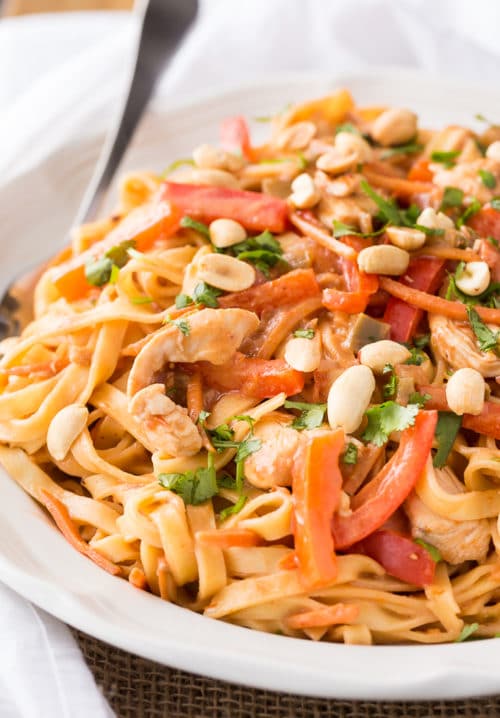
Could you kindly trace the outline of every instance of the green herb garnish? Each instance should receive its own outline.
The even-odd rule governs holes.
[[[177,295],[175,299],[175,304],[176,308],[181,309],[185,308],[193,304],[193,300],[190,296],[180,293],[182,294]]]
[[[476,310],[469,306],[467,306],[467,315],[472,329],[478,341],[478,345],[481,351],[485,352],[492,351],[498,352],[498,341],[500,336],[500,332],[493,332],[482,320]]]
[[[411,142],[409,143],[389,148],[383,151],[380,157],[383,160],[390,158],[397,155],[413,154],[419,152],[423,151],[423,145],[415,142]]]
[[[333,222],[333,231],[334,237],[339,238],[350,235],[359,237],[364,238],[373,237],[381,235],[385,231],[387,224],[378,230],[373,232],[367,233],[358,232],[356,228],[334,219]]]
[[[386,200],[371,187],[366,180],[362,180],[360,186],[364,193],[376,203],[379,209],[379,214],[383,221],[384,221],[397,226],[401,224],[401,215],[397,206],[393,200]]]
[[[224,509],[219,513],[219,517],[220,521],[224,521],[231,516],[236,514],[240,512],[245,505],[247,501],[248,497],[245,495],[240,495],[238,499],[235,504]]]
[[[207,459],[207,468],[199,468],[195,471],[188,471],[184,473],[162,473],[158,475],[158,481],[164,488],[168,489],[181,496],[185,504],[194,505],[198,505],[204,503],[218,493],[218,488],[214,464],[213,455],[208,452]]]
[[[388,401],[370,408],[366,412],[368,423],[363,435],[363,439],[373,443],[378,446],[381,446],[387,442],[390,434],[394,431],[401,431],[409,427],[414,425],[416,416],[419,410],[419,406],[414,404],[410,404],[406,407],[400,405],[393,401]]]
[[[217,298],[222,292],[218,289],[209,285],[204,282],[199,282],[196,286],[193,292],[192,298],[195,303],[208,307],[215,308],[219,306]]]
[[[456,225],[459,228],[463,226],[469,218],[481,210],[482,206],[480,202],[475,198],[473,198],[471,203],[465,210],[464,212],[457,221]]]
[[[491,172],[484,169],[479,169],[478,173],[485,187],[489,189],[494,189],[497,183],[495,176]]]
[[[437,451],[433,459],[433,467],[440,468],[445,465],[456,438],[462,422],[462,417],[457,415],[452,412],[438,412],[438,420],[435,432],[438,445]]]
[[[412,392],[409,397],[408,402],[410,404],[415,404],[419,406],[419,407],[423,407],[427,401],[431,399],[431,395],[426,393],[422,394],[418,392]]]
[[[443,560],[440,551],[436,547],[420,538],[415,539],[415,543],[423,547],[430,555],[432,559],[435,563],[439,563]]]
[[[383,369],[383,374],[391,374],[388,381],[383,385],[383,394],[384,398],[390,398],[396,394],[398,381],[397,377],[394,370],[394,366],[391,364],[386,364]]]
[[[500,197],[494,197],[490,202],[491,207],[497,211],[499,211],[500,213]]]
[[[350,442],[347,446],[343,455],[342,458],[343,463],[350,465],[356,465],[358,458],[358,447],[354,443]]]
[[[300,338],[313,339],[315,335],[315,333],[313,329],[298,329],[293,332],[293,336],[297,338]]]
[[[287,400],[284,404],[284,408],[296,409],[300,410],[301,414],[295,418],[291,425],[295,430],[313,429],[319,427],[323,422],[324,416],[327,408],[327,404],[317,404],[291,401]]]
[[[268,230],[257,236],[251,237],[223,251],[241,260],[250,262],[267,276],[269,276],[269,269],[282,261],[283,250],[280,244]]]
[[[129,300],[132,304],[137,305],[141,305],[150,304],[154,301],[151,297],[145,296],[137,296],[133,297],[130,297]]]
[[[445,188],[441,205],[440,210],[445,210],[449,208],[458,207],[462,205],[464,194],[463,190],[458,188],[449,186]]]
[[[210,238],[209,230],[207,225],[196,220],[186,215],[181,219],[180,226],[183,228],[188,228],[196,231],[201,234],[208,239]]]
[[[161,175],[162,179],[165,177],[176,169],[182,166],[187,165],[194,166],[194,160],[191,158],[180,158],[180,159],[173,161],[164,171]]]
[[[457,150],[453,151],[433,151],[431,154],[431,162],[442,163],[447,170],[455,165],[455,160],[460,154],[461,150]]]
[[[454,642],[462,642],[468,640],[479,628],[479,623],[473,623],[471,624],[465,624],[459,636]]]

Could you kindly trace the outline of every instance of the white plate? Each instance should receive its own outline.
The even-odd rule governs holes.
[[[5,473],[0,471],[0,578],[25,597],[62,620],[102,640],[161,663],[213,677],[267,689],[320,696],[356,699],[424,699],[455,698],[500,692],[500,640],[491,640],[440,646],[399,646],[361,647],[312,642],[256,632],[199,616],[133,588],[125,580],[113,578],[72,549],[45,516],[43,512]],[[500,98],[487,90],[468,88],[412,72],[387,70],[333,79],[300,76],[287,77],[199,99],[186,106],[165,112],[166,104],[159,97],[145,120],[125,161],[127,167],[160,169],[174,159],[187,155],[198,142],[216,139],[219,119],[239,112],[251,117],[279,110],[292,100],[313,97],[340,85],[349,86],[359,103],[392,103],[416,108],[425,123],[471,123],[476,112],[500,119]],[[2,218],[0,289],[28,263],[37,262],[57,247],[67,228],[97,151],[99,138],[72,141],[30,171],[2,188],[0,210]],[[255,124],[255,132],[265,133],[266,128]]]

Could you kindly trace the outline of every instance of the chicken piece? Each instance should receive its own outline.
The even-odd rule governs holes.
[[[325,429],[316,429],[300,431],[291,428],[290,417],[280,412],[272,412],[256,425],[254,434],[261,442],[261,448],[246,459],[245,464],[245,476],[249,483],[261,489],[272,488],[278,486],[290,486],[292,482],[292,470],[296,460],[297,453],[312,434],[324,433]]]
[[[498,184],[500,180],[500,166],[495,162],[487,158],[480,158],[482,159],[457,164],[453,167],[449,169],[443,169],[442,165],[431,165],[437,169],[434,175],[433,182],[442,187],[456,187],[464,191],[465,196],[477,198],[482,203],[490,201],[497,193],[496,188],[491,189],[486,186],[479,174],[479,170],[484,170],[493,174]]]
[[[259,318],[252,312],[237,308],[227,309],[204,309],[183,319],[188,329],[183,331],[173,323],[153,334],[151,338],[142,348],[135,359],[128,380],[127,393],[130,398],[143,388],[154,381],[155,374],[167,363],[207,361],[218,366],[229,361],[240,345],[244,338],[256,331],[259,325]]]
[[[145,430],[151,443],[161,455],[182,456],[191,456],[197,453],[201,449],[202,443],[201,437],[196,426],[190,418],[185,408],[178,405],[165,395],[165,388],[163,384],[152,384],[137,392],[129,402],[129,412],[142,422]]]
[[[453,369],[467,368],[467,367],[475,369],[481,373],[483,377],[494,377],[500,375],[500,358],[493,352],[482,352],[478,347],[477,340],[469,323],[456,321],[441,315],[429,314],[429,324],[431,331],[431,345],[434,351],[443,357]],[[496,332],[496,327],[491,328]]]
[[[358,228],[363,232],[371,232],[373,228],[372,225],[372,217],[377,214],[378,208],[374,201],[365,195],[355,195],[348,197],[334,197],[330,195],[324,194],[318,206],[318,217],[326,226],[331,227],[334,219],[351,226]]]
[[[413,491],[404,504],[405,512],[410,520],[412,537],[422,539],[437,548],[440,552],[444,560],[452,564],[457,564],[471,560],[480,562],[484,560],[489,548],[491,536],[488,520],[484,519],[478,520],[457,521],[439,516],[426,506]],[[436,475],[440,484],[447,492],[456,494],[464,492],[464,487],[455,477],[444,471],[437,471]]]

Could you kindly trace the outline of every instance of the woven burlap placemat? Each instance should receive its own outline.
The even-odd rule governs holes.
[[[98,685],[119,718],[429,718],[489,718],[500,716],[500,697],[452,702],[409,703],[335,701],[283,694],[249,688],[198,676],[146,660],[108,645],[78,631],[73,631]]]

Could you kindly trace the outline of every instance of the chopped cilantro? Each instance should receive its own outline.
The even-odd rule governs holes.
[[[177,295],[175,299],[175,304],[176,308],[180,309],[185,308],[193,304],[193,299],[189,296],[185,294],[181,293],[181,294]]]
[[[104,256],[110,259],[118,268],[122,268],[128,261],[130,257],[129,250],[135,248],[136,244],[135,240],[131,239],[132,240],[126,240],[114,246],[107,250]]]
[[[204,282],[199,282],[196,286],[193,292],[193,296],[192,297],[195,303],[203,305],[207,307],[215,308],[219,306],[217,298],[221,294],[220,290],[207,284]]]
[[[252,430],[256,420],[252,417],[248,415],[236,415],[232,417],[233,422],[234,421],[242,421],[246,422],[249,426],[251,430]]]
[[[413,342],[415,347],[421,349],[422,349],[429,345],[430,341],[430,335],[431,334],[427,333],[414,338]]]
[[[184,473],[162,473],[158,475],[158,481],[164,488],[168,489],[181,496],[185,504],[196,505],[202,504],[218,493],[218,488],[214,464],[213,455],[208,452],[206,468],[199,468],[195,471],[190,470]]]
[[[219,513],[219,517],[220,521],[224,521],[232,515],[239,513],[245,505],[247,501],[248,497],[245,495],[240,495],[238,499],[235,504],[224,509]]]
[[[100,259],[87,262],[85,266],[85,276],[88,283],[94,286],[100,287],[109,282],[114,264],[108,257],[103,257]]]
[[[264,273],[265,276],[269,276],[269,269],[282,261],[283,250],[280,244],[268,230],[258,235],[247,239],[239,243],[228,248],[224,251],[241,260],[250,262]]]
[[[339,238],[350,235],[365,238],[378,236],[382,234],[385,230],[387,225],[385,225],[378,230],[370,233],[364,233],[358,232],[355,228],[340,221],[333,219],[333,231],[334,237]]]
[[[173,161],[164,171],[161,175],[162,179],[168,175],[176,169],[180,167],[185,165],[189,165],[194,166],[194,160],[190,158],[180,158],[180,159]]]
[[[443,560],[440,551],[436,547],[420,538],[415,539],[415,543],[423,547],[430,555],[432,559],[436,564]]]
[[[119,277],[120,271],[119,267],[115,264],[113,264],[110,275],[109,282],[111,284],[116,284],[116,281],[117,283]]]
[[[399,209],[393,200],[386,200],[373,189],[366,180],[362,180],[360,184],[362,191],[375,202],[379,209],[379,214],[382,220],[396,226],[401,224],[401,217]]]
[[[426,360],[426,356],[418,347],[414,347],[409,349],[411,355],[404,363],[407,365],[413,365],[420,366]]]
[[[442,163],[446,169],[453,167],[455,163],[455,159],[460,155],[461,150],[457,150],[453,151],[433,151],[431,154],[431,162]]]
[[[362,438],[379,446],[387,442],[390,434],[394,431],[400,431],[414,425],[416,416],[419,410],[418,406],[414,404],[410,404],[406,407],[400,405],[393,401],[388,401],[381,404],[374,406],[367,410],[366,415],[368,419],[368,423]]]
[[[444,210],[449,208],[458,207],[462,205],[464,194],[463,190],[456,187],[449,186],[445,188],[441,205],[440,210]]]
[[[181,219],[180,226],[183,228],[187,228],[192,229],[203,235],[205,238],[209,239],[210,236],[208,226],[186,215]]]
[[[499,247],[500,249],[500,244],[498,240],[490,236],[485,239],[492,245],[492,246],[498,249]]]
[[[261,440],[257,438],[249,438],[239,443],[238,449],[235,458],[235,462],[238,463],[243,462],[248,456],[257,451],[261,448],[262,444]]]
[[[284,404],[285,408],[297,409],[301,411],[300,415],[293,420],[291,427],[297,430],[312,429],[319,427],[323,422],[324,416],[327,408],[327,404],[317,404],[291,401],[286,400]]]
[[[490,201],[491,207],[497,211],[500,211],[500,197],[495,197]]]
[[[478,173],[485,187],[489,189],[494,189],[497,183],[494,174],[489,171],[483,169],[479,169]]]
[[[419,152],[423,150],[423,145],[415,142],[411,142],[409,143],[389,148],[383,151],[380,157],[383,160],[390,158],[397,155],[413,154]]]
[[[478,345],[481,351],[485,352],[492,351],[496,351],[498,354],[498,343],[500,332],[494,332],[484,323],[475,309],[468,305],[467,310],[467,315],[472,329],[478,341]]]
[[[468,219],[481,210],[482,206],[480,202],[475,198],[473,198],[472,201],[465,210],[463,214],[458,219],[456,224],[459,229],[466,223]]]
[[[206,421],[210,415],[210,412],[206,412],[208,411],[202,409],[199,413],[197,421],[200,426],[204,427],[205,425]]]
[[[312,339],[314,338],[315,333],[313,329],[298,329],[293,332],[293,336],[297,338],[301,338]]]
[[[423,407],[427,401],[431,399],[431,395],[426,393],[422,394],[418,392],[414,392],[410,394],[408,399],[408,403],[418,405],[419,407]]]
[[[358,459],[358,447],[354,443],[350,442],[347,446],[342,457],[343,463],[350,465],[356,464]]]
[[[353,124],[349,122],[347,122],[337,126],[335,129],[335,134],[337,134],[341,132],[346,132],[354,134],[361,135],[362,134],[358,128]]]
[[[390,398],[396,394],[398,381],[397,376],[394,370],[394,366],[391,364],[386,364],[383,369],[383,374],[390,374],[389,380],[384,384],[383,389],[383,394],[384,398]]]
[[[457,415],[452,412],[438,412],[438,420],[435,432],[438,445],[438,449],[433,459],[433,463],[434,467],[439,468],[443,467],[446,463],[449,454],[452,448],[462,422],[462,417]]]
[[[465,624],[459,636],[454,642],[462,642],[468,640],[479,628],[479,623],[473,623],[471,624]]]
[[[181,332],[185,336],[189,336],[190,332],[190,326],[187,320],[183,319],[172,320],[168,314],[165,319],[165,322],[176,326]]]

